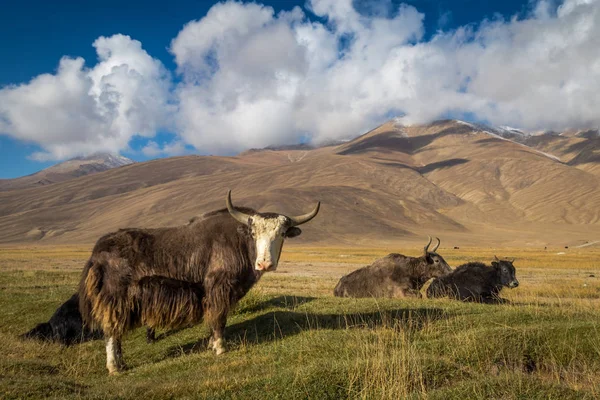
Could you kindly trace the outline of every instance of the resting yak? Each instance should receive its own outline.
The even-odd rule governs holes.
[[[79,296],[77,293],[72,296],[57,309],[51,317],[48,322],[41,323],[20,337],[27,339],[35,339],[60,343],[67,346],[86,341],[102,338],[102,332],[97,330],[93,330],[83,324],[82,318],[79,309]]]
[[[499,297],[500,290],[505,286],[511,288],[516,288],[519,284],[515,274],[514,261],[500,260],[495,256],[495,261],[492,262],[492,266],[488,266],[480,262],[471,262],[458,267],[450,274],[433,280],[426,292],[427,297],[449,297],[465,301],[488,303],[503,303],[508,301]]]
[[[354,271],[342,277],[334,289],[334,295],[340,297],[385,297],[389,298],[418,297],[419,291],[426,281],[434,277],[440,277],[453,271],[442,257],[436,251],[441,243],[437,237],[438,243],[433,250],[429,251],[432,240],[429,236],[429,241],[424,250],[424,254],[419,257],[410,257],[395,253],[389,254],[370,265]]]
[[[261,213],[248,208],[233,208],[230,190],[226,198],[226,208],[206,214],[200,219],[179,227],[152,229],[122,229],[99,238],[84,269],[79,286],[80,309],[84,322],[93,329],[100,329],[106,338],[107,368],[111,375],[124,369],[121,346],[121,339],[126,332],[138,326],[178,328],[205,320],[211,331],[210,345],[219,355],[226,350],[223,337],[228,312],[250,289],[260,278],[264,272],[276,270],[285,238],[299,236],[302,232],[297,226],[312,220],[319,211],[320,203],[309,213],[294,218],[276,213]]]

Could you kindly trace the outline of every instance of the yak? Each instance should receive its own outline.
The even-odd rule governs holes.
[[[451,274],[434,279],[427,289],[426,294],[428,298],[439,297],[448,297],[470,302],[479,302],[492,304],[497,303],[505,303],[507,300],[500,298],[499,293],[503,287],[515,288],[520,285],[515,274],[514,260],[499,260],[495,255],[495,259],[490,267],[480,262],[472,262],[459,266]]]
[[[79,294],[75,292],[68,300],[61,304],[47,322],[39,323],[31,330],[20,336],[23,339],[34,339],[42,341],[53,342],[68,346],[81,343],[92,340],[103,339],[103,332],[99,330],[91,330],[88,326],[84,325],[81,314],[79,310]],[[148,343],[154,343],[156,340],[155,330],[151,328],[147,328],[146,339]]]
[[[334,290],[334,295],[338,297],[383,297],[390,298],[419,297],[419,291],[426,281],[434,277],[440,277],[453,271],[442,257],[436,251],[441,243],[438,237],[438,244],[430,252],[429,250],[432,240],[429,236],[429,242],[424,248],[424,254],[419,257],[410,257],[396,253],[392,253],[376,261],[372,264],[354,271],[342,277],[337,284]]]
[[[83,324],[83,320],[79,311],[79,294],[75,293],[55,311],[48,322],[37,324],[33,329],[20,336],[25,339],[39,339],[37,340],[56,342],[68,346],[78,343],[102,338],[102,332],[98,330],[93,330]]]
[[[138,326],[176,328],[205,321],[211,330],[209,345],[218,355],[225,351],[224,331],[228,312],[252,287],[264,273],[277,268],[284,240],[301,234],[299,226],[313,219],[319,212],[320,202],[307,214],[291,217],[279,213],[261,212],[248,208],[233,207],[230,190],[226,197],[226,208],[208,213],[201,218],[178,227],[148,229],[128,228],[107,234],[98,240],[84,268],[79,285],[79,307],[84,323],[92,329],[99,329],[104,333],[107,357],[106,364],[109,374],[117,374],[126,367],[122,357],[121,340],[126,332]]]

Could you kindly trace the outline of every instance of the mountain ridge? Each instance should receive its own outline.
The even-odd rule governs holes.
[[[184,156],[139,163],[46,186],[0,193],[0,243],[91,243],[104,233],[129,226],[154,227],[184,224],[192,217],[224,206],[224,196],[231,188],[234,203],[266,211],[298,214],[308,211],[319,199],[322,204],[320,215],[303,228],[304,234],[292,242],[331,245],[356,245],[385,246],[402,242],[420,242],[427,234],[441,236],[443,245],[536,246],[581,244],[600,236],[600,177],[591,166],[600,164],[594,159],[572,166],[568,160],[558,161],[520,143],[502,139],[452,120],[417,126],[402,126],[390,121],[352,140],[339,145],[309,149],[296,148],[242,153],[233,157],[203,156]]]
[[[90,155],[77,157],[59,163],[34,173],[17,178],[0,180],[0,191],[23,189],[32,187],[49,185],[92,174],[127,165],[134,163],[131,159],[118,155],[114,155],[107,153],[95,153]]]

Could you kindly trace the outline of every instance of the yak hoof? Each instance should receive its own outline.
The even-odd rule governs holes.
[[[224,343],[224,340],[221,338],[214,340],[211,337],[212,345],[212,349],[215,350],[217,356],[218,355],[219,355],[227,351],[226,350]]]
[[[116,367],[108,367],[108,372],[110,376],[117,376],[119,375],[126,369],[124,365]]]
[[[217,347],[215,351],[217,356],[222,354],[226,352],[226,349],[223,347]]]

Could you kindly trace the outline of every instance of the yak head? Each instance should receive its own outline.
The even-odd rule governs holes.
[[[519,284],[516,275],[515,267],[513,265],[514,259],[510,261],[506,260],[501,260],[494,256],[496,261],[492,261],[492,266],[497,272],[500,279],[501,285],[511,288],[516,288]]]
[[[443,276],[452,272],[452,269],[447,263],[442,256],[436,253],[436,251],[439,247],[441,243],[440,239],[436,237],[438,243],[432,250],[428,250],[433,238],[429,237],[429,242],[424,248],[424,256],[427,266],[427,272],[428,278],[437,277]]]
[[[262,271],[271,271],[276,270],[285,238],[291,238],[301,235],[301,230],[298,226],[307,222],[314,218],[319,211],[320,205],[319,201],[315,208],[310,212],[301,216],[289,217],[282,214],[274,213],[262,213],[246,214],[233,207],[231,200],[231,191],[229,191],[226,200],[227,209],[232,216],[239,222],[245,225],[255,241],[256,251],[255,269]]]

